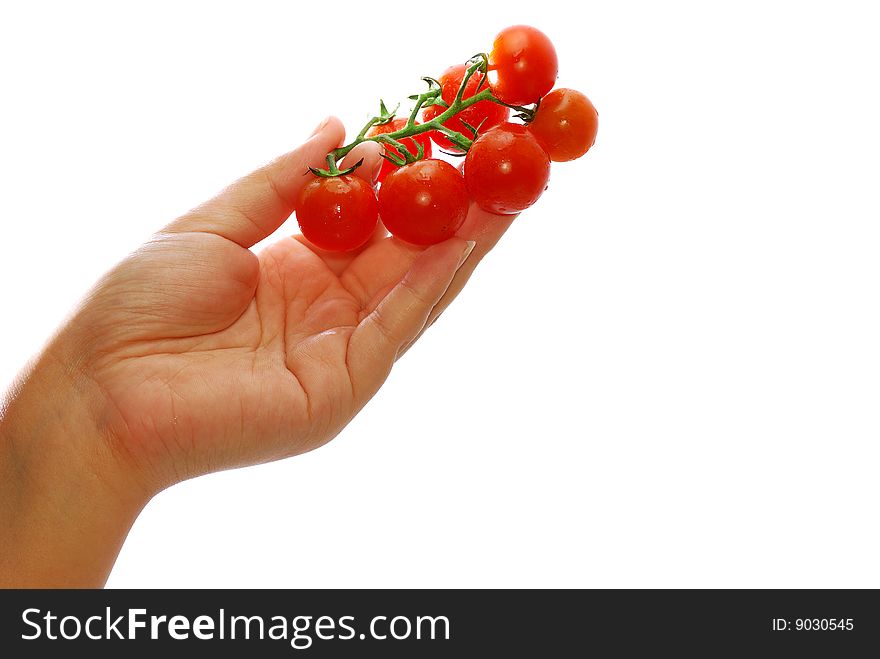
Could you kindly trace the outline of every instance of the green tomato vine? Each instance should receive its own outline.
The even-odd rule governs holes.
[[[505,103],[496,98],[487,84],[488,56],[483,52],[468,60],[466,72],[451,104],[443,100],[441,85],[436,79],[428,77],[421,78],[428,84],[428,91],[408,97],[415,103],[404,127],[394,132],[370,136],[366,135],[372,127],[389,123],[395,118],[398,107],[388,112],[384,101],[380,101],[380,113],[369,120],[351,143],[336,149],[327,155],[327,169],[309,168],[312,173],[320,177],[332,177],[351,173],[364,163],[362,159],[349,168],[340,171],[338,163],[358,145],[368,140],[394,147],[400,154],[387,153],[382,156],[399,167],[424,158],[424,150],[421,144],[415,142],[418,151],[414,153],[399,140],[431,131],[441,132],[453,144],[462,151],[462,155],[467,152],[479,134],[481,126],[472,126],[466,122],[461,122],[471,134],[471,138],[444,125],[444,123],[465,109],[482,101],[488,101],[511,108],[517,112],[516,117],[527,123],[533,119],[539,103],[531,107],[517,106]],[[426,123],[415,124],[420,109],[439,104],[447,109]],[[483,76],[475,93],[467,99],[463,98],[468,82],[478,70]]]

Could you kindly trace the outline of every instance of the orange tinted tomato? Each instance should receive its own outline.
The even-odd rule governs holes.
[[[548,154],[552,161],[569,161],[580,157],[586,153],[594,143],[598,128],[598,114],[594,106],[585,95],[575,90],[562,88],[552,91],[544,97],[534,119],[529,125],[529,129]]]

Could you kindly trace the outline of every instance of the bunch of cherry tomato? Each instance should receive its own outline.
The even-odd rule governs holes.
[[[327,155],[328,169],[311,169],[315,177],[300,190],[295,212],[303,235],[322,250],[347,251],[362,247],[374,233],[380,217],[386,229],[396,238],[417,245],[429,245],[451,238],[464,222],[471,199],[486,211],[498,214],[516,214],[534,204],[548,185],[551,161],[569,161],[584,155],[595,142],[599,116],[589,99],[579,91],[563,88],[552,90],[557,77],[557,51],[546,35],[530,26],[512,26],[498,33],[490,53],[447,69],[439,79],[427,78],[429,92],[411,97],[417,103],[409,118],[397,118],[383,106],[353,142]],[[358,144],[369,139],[385,145],[385,158],[378,179],[378,192],[362,178],[351,175],[357,166],[341,171],[336,163]],[[450,155],[464,156],[463,165],[457,168],[445,160],[430,157],[435,147]],[[511,109],[523,123],[509,122]]]

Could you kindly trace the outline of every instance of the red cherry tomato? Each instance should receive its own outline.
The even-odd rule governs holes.
[[[505,123],[485,133],[476,140],[467,155],[465,162],[465,181],[470,195],[479,206],[487,211],[498,214],[515,214],[534,204],[546,188],[549,179],[550,161],[546,153],[529,130],[521,124]]]
[[[489,101],[481,101],[463,110],[445,122],[444,126],[461,133],[470,139],[474,135],[464,126],[465,121],[476,129],[482,123],[481,133],[507,120],[509,113],[508,108]],[[443,100],[449,104],[453,102],[466,72],[466,65],[460,64],[449,68],[438,78],[441,85]],[[466,99],[471,97],[476,93],[484,74],[476,71],[469,80],[462,98]],[[441,133],[432,130],[431,137],[438,146],[444,149],[457,152],[462,151],[455,146]],[[443,113],[447,108],[435,104],[423,110],[424,121],[429,121]]]
[[[545,94],[551,90],[557,77],[558,67],[556,51],[551,41],[544,33],[530,26],[519,25],[505,28],[496,37],[489,58],[489,84],[495,97],[504,102],[513,105],[524,105],[537,102]]]
[[[583,156],[594,144],[598,128],[598,114],[594,106],[584,94],[572,89],[561,88],[552,91],[543,98],[533,120],[529,125],[529,129],[548,154],[552,161],[569,161]]]
[[[417,245],[428,245],[438,243],[453,236],[463,223],[467,214],[469,202],[466,185],[460,172],[450,163],[435,159],[425,159],[402,167],[391,173],[381,187],[378,198],[380,215],[385,226],[396,238]]]
[[[416,142],[420,143],[424,150],[424,157],[427,158],[431,156],[432,152],[432,147],[431,140],[427,132],[411,137],[400,140],[414,156],[417,154],[417,149]],[[374,126],[367,132],[367,136],[391,133],[401,129],[406,125],[407,120],[403,118],[397,118],[388,123]],[[398,167],[385,157],[377,181],[380,184],[384,181],[388,174]],[[387,153],[403,157],[396,148],[388,145],[383,145]]]
[[[318,248],[335,251],[349,251],[362,246],[372,235],[378,223],[378,205],[374,190],[361,178],[351,175],[330,177],[316,177],[303,187],[296,200],[296,217],[303,235]]]

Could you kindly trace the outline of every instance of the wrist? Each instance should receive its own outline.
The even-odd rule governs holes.
[[[149,496],[118,457],[101,429],[100,418],[105,405],[96,386],[70,366],[56,340],[24,371],[0,405],[0,585],[26,587],[40,586],[91,587],[103,585],[128,531]]]

